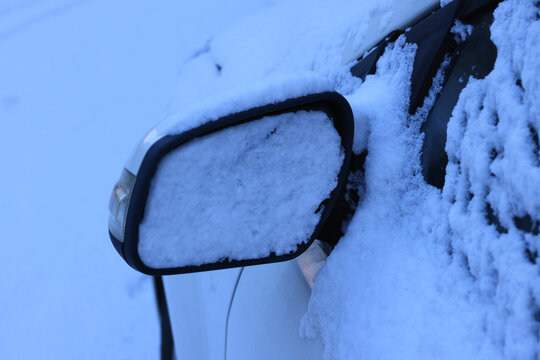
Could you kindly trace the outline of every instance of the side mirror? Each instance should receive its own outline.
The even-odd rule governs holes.
[[[353,117],[349,104],[336,92],[321,92],[247,109],[204,122],[196,127],[178,133],[154,129],[133,154],[141,159],[123,171],[110,199],[109,235],[116,249],[129,265],[141,272],[152,275],[178,274],[243,266],[289,260],[299,255],[310,246],[328,219],[337,198],[344,189],[349,170],[353,138]]]

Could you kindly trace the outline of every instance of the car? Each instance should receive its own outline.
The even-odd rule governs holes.
[[[316,275],[347,230],[347,226],[362,198],[367,150],[357,151],[352,141],[357,115],[348,98],[334,91],[336,86],[319,78],[293,78],[258,85],[209,100],[198,107],[168,119],[153,129],[135,150],[113,192],[110,203],[109,233],[116,250],[134,269],[153,276],[162,329],[162,358],[211,359],[323,359],[324,347],[321,338],[305,338],[298,330],[307,309]],[[407,112],[412,116],[422,116],[420,131],[423,137],[420,165],[424,182],[442,191],[450,167],[447,144],[447,126],[460,96],[470,77],[481,80],[494,69],[498,50],[490,38],[493,13],[501,1],[467,0],[444,2],[411,0],[396,3],[378,15],[392,31],[381,34],[377,25],[370,26],[361,43],[343,46],[344,63],[349,64],[351,74],[362,81],[376,73],[378,61],[388,48],[400,41],[415,46]],[[516,230],[538,236],[538,222],[529,214],[514,219]],[[508,232],[488,201],[485,211],[486,221],[500,233]],[[527,249],[531,263],[536,264],[537,254],[532,246]],[[531,125],[532,143],[538,148],[538,131]]]

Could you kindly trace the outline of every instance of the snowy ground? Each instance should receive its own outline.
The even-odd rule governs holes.
[[[0,244],[0,359],[152,359],[159,355],[158,326],[151,281],[130,269],[114,251],[107,234],[107,212],[108,196],[136,140],[170,111],[171,94],[181,64],[206,44],[209,38],[233,21],[257,10],[266,2],[235,1],[224,3],[203,0],[195,5],[172,1],[136,1],[2,0],[0,4],[0,161],[2,168],[0,179]]]
[[[189,8],[182,4],[95,0],[83,2],[52,1],[5,1],[0,8],[0,154],[4,172],[0,179],[2,202],[9,204],[0,211],[0,230],[4,250],[0,256],[0,358],[149,358],[157,354],[157,327],[150,283],[125,266],[109,245],[105,229],[107,196],[135,140],[168,113],[233,87],[309,71],[327,79],[350,100],[356,116],[355,150],[367,149],[365,194],[346,236],[342,239],[318,277],[302,329],[306,335],[322,334],[327,359],[382,359],[485,358],[534,359],[540,352],[540,283],[538,230],[521,231],[514,218],[540,219],[538,149],[533,136],[539,132],[539,18],[537,1],[506,0],[497,12],[492,37],[500,52],[494,71],[486,80],[470,82],[450,124],[447,151],[451,157],[443,193],[425,183],[419,174],[420,118],[406,115],[410,71],[415,48],[399,41],[380,59],[376,74],[362,82],[351,77],[343,60],[344,49],[356,45],[366,32],[367,20],[392,4],[352,1],[275,1],[220,3],[211,1]],[[487,206],[499,219],[498,225],[485,218]]]

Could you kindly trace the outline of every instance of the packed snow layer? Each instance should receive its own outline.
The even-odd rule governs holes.
[[[155,141],[163,136],[178,134],[219,118],[246,110],[271,104],[275,104],[286,100],[334,90],[330,81],[326,78],[311,72],[298,72],[284,76],[275,76],[264,81],[242,86],[232,87],[225,93],[214,94],[201,101],[188,105],[180,111],[169,116],[153,128],[142,140],[132,153],[126,165],[127,169],[136,175],[146,152]]]
[[[365,168],[365,192],[346,234],[340,241],[316,279],[309,310],[304,319],[302,330],[307,335],[321,334],[325,343],[325,358],[330,359],[535,359],[540,355],[540,265],[538,261],[540,209],[540,163],[538,137],[540,126],[540,37],[539,9],[536,1],[507,0],[499,5],[490,31],[498,52],[494,70],[484,79],[471,78],[461,94],[448,126],[447,152],[449,159],[443,192],[424,183],[419,162],[422,139],[420,128],[424,116],[409,116],[407,112],[411,71],[414,49],[400,40],[388,49],[378,62],[377,71],[348,96],[364,138],[357,140],[357,147],[365,143],[368,151]]]
[[[153,268],[165,268],[214,263],[225,259],[240,260],[266,257],[273,253],[280,255],[296,250],[297,246],[308,241],[322,214],[321,204],[335,188],[344,157],[339,136],[327,114],[320,111],[299,111],[266,117],[244,124],[235,126],[195,139],[167,154],[160,163],[151,184],[144,217],[139,230],[139,253],[144,263]]]
[[[342,82],[342,78],[348,71],[350,64],[343,64],[344,52],[348,49],[357,49],[361,46],[369,24],[365,19],[376,18],[384,14],[398,2],[396,0],[374,1],[340,0],[289,0],[280,2],[242,21],[237,22],[218,35],[209,39],[207,43],[180,67],[176,91],[171,107],[180,113],[193,104],[216,94],[230,93],[231,88],[250,86],[255,83],[271,82],[275,77],[295,76],[299,73],[309,73],[327,78],[334,88]]]

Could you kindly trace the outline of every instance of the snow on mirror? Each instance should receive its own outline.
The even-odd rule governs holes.
[[[336,186],[344,156],[339,135],[327,114],[321,111],[299,111],[267,117],[232,127],[192,140],[170,152],[161,160],[151,183],[143,219],[140,225],[138,250],[141,260],[151,268],[166,268],[195,266],[228,260],[242,260],[266,257],[273,253],[279,256],[296,250],[298,245],[308,241],[320,219],[323,207],[322,203]]]

